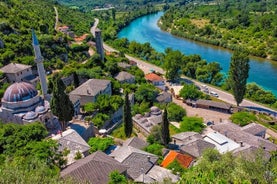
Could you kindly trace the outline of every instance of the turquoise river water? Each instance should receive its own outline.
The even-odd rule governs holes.
[[[157,22],[164,12],[157,12],[159,13],[147,15],[134,20],[126,27],[119,32],[118,37],[121,38],[126,38],[131,41],[135,41],[141,43],[149,42],[153,48],[160,52],[164,52],[165,48],[171,48],[175,50],[179,50],[183,53],[187,55],[192,54],[199,54],[204,59],[208,62],[214,61],[219,62],[222,68],[222,72],[226,74],[228,71],[232,52],[228,50],[201,43],[186,39],[179,38],[161,30],[157,25]],[[277,97],[277,62],[275,62],[257,58],[250,58],[250,70],[249,75],[248,82],[255,82],[266,90],[271,91]]]

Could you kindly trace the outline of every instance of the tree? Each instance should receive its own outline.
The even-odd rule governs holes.
[[[231,89],[232,91],[238,107],[240,103],[241,103],[246,92],[246,87],[249,70],[250,69],[249,62],[248,52],[241,50],[236,50],[233,55],[231,59],[230,67],[229,72],[229,76],[231,84]]]
[[[124,110],[123,120],[124,124],[124,130],[126,137],[130,137],[132,133],[133,125],[131,112],[131,108],[130,104],[129,97],[128,93],[125,93]]]
[[[74,87],[77,88],[80,84],[79,78],[76,72],[73,72],[73,77]]]
[[[169,123],[167,115],[167,108],[165,108],[163,114],[161,128],[161,136],[163,145],[167,145],[170,141]]]
[[[183,57],[182,53],[179,51],[174,51],[171,49],[166,49],[166,55],[164,61],[164,67],[166,71],[166,75],[165,75],[168,80],[172,80],[172,81],[176,80],[180,77],[180,73],[179,70],[181,65],[179,64],[182,63]]]
[[[196,99],[200,97],[201,96],[201,92],[198,90],[194,84],[185,84],[181,90],[180,91],[179,96],[180,96],[184,99]]]
[[[153,103],[155,100],[158,93],[157,89],[152,85],[150,84],[141,84],[138,88],[135,93],[135,98],[137,102],[141,103],[143,101]]]
[[[173,121],[180,122],[186,114],[186,113],[185,109],[180,106],[176,104],[171,102],[172,103],[169,103],[167,107],[168,113],[168,119],[169,121]]]
[[[120,174],[118,171],[114,171],[109,174],[109,179],[108,184],[127,184],[128,182],[124,175]]]
[[[56,76],[53,83],[53,92],[50,104],[51,109],[53,113],[53,114],[57,116],[61,125],[62,130],[65,130],[67,126],[67,122],[71,120],[73,115],[74,115],[74,108],[72,103],[69,98],[69,97],[65,92],[65,86],[63,82],[60,77]]]

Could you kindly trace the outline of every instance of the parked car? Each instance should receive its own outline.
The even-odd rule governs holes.
[[[214,91],[210,91],[210,95],[215,97],[219,97],[219,95],[215,92]]]

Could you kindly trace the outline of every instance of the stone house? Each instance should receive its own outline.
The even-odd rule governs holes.
[[[110,80],[96,79],[90,79],[84,83],[77,88],[70,92],[69,95],[70,98],[74,98],[79,97],[80,99],[80,105],[82,106],[89,102],[95,102],[97,98],[100,94],[103,94],[112,95],[111,81]]]

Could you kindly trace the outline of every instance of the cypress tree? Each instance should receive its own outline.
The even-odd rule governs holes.
[[[78,76],[76,72],[73,73],[73,80],[75,89],[76,88],[80,85],[80,82]]]
[[[131,109],[128,92],[125,93],[124,110],[123,120],[124,124],[124,130],[126,137],[130,137],[132,133],[133,125],[131,113]]]
[[[165,108],[163,114],[161,128],[161,133],[162,143],[163,145],[167,145],[170,141],[169,123],[168,119],[167,108]]]
[[[61,125],[62,130],[65,130],[67,126],[67,122],[71,120],[74,114],[74,108],[72,103],[69,98],[69,97],[65,92],[65,86],[63,82],[60,77],[55,77],[54,81],[53,82],[53,92],[52,97],[50,103],[51,110],[54,115],[57,116]]]
[[[243,100],[244,96],[246,92],[246,87],[249,70],[250,69],[249,62],[248,52],[241,50],[236,50],[233,55],[231,59],[230,67],[229,72],[230,83],[231,89],[232,91],[238,107]]]

